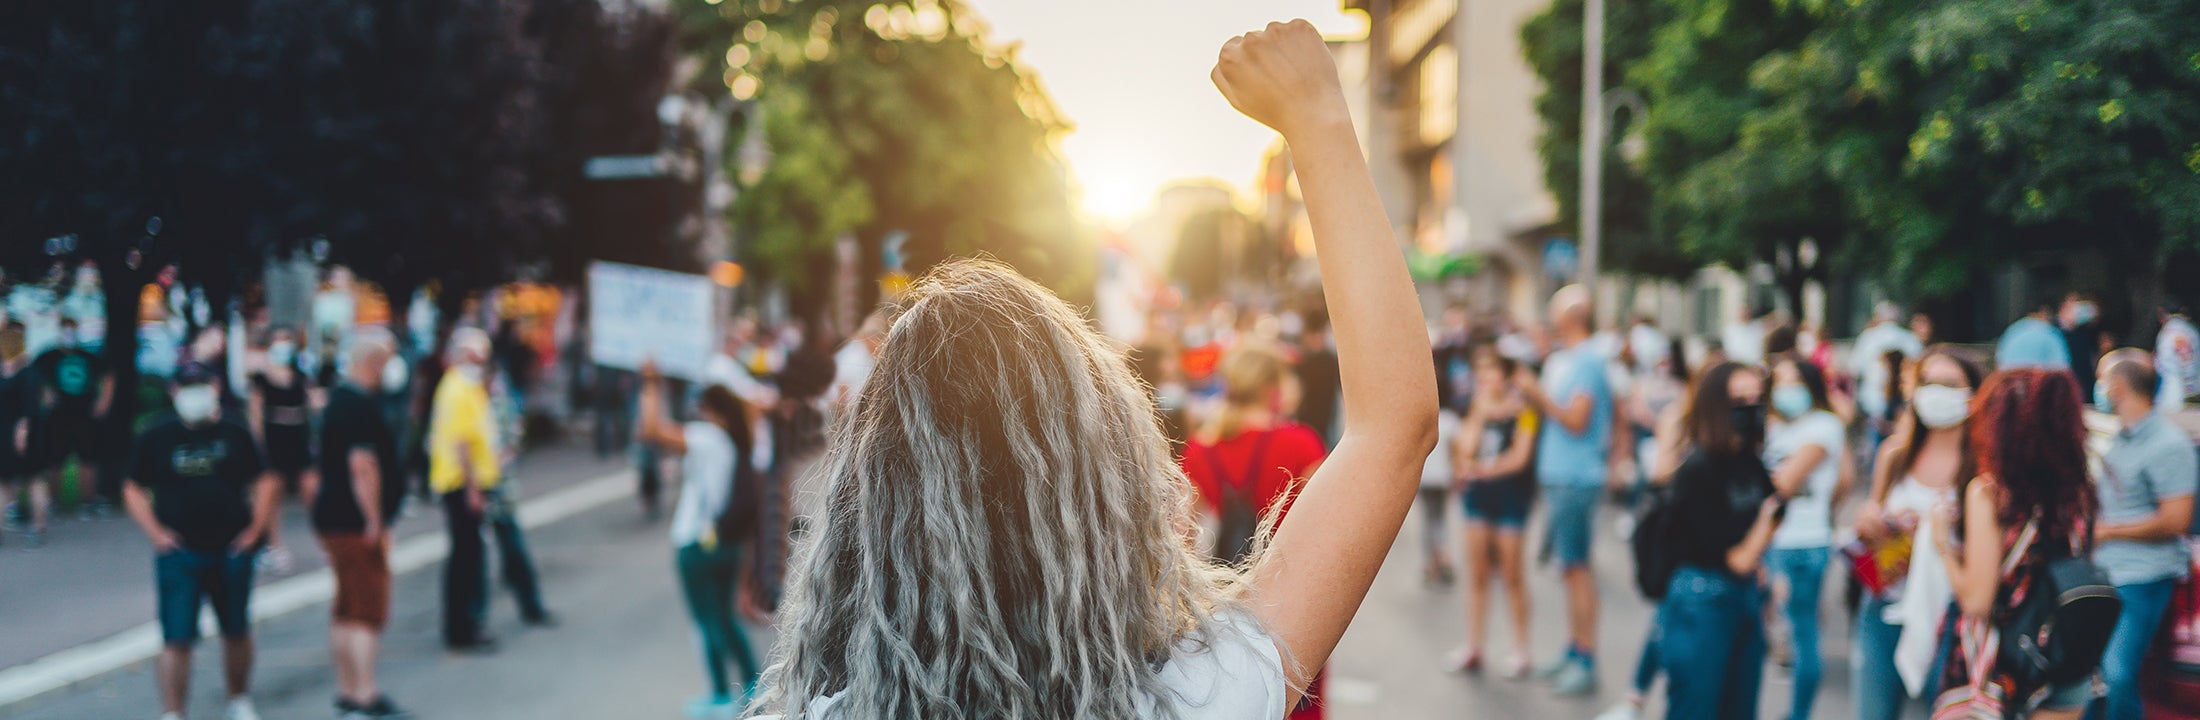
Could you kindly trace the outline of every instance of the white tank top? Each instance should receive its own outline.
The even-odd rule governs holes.
[[[1905,474],[1888,492],[1884,505],[1884,515],[1891,515],[1906,511],[1914,513],[1920,521],[1931,516],[1937,507],[1946,503],[1953,503],[1956,498],[1954,488],[1932,488],[1921,483],[1912,476]],[[1931,548],[1921,548],[1913,547],[1909,573],[1914,574],[1919,572],[1918,563],[1942,564],[1938,552]],[[1885,594],[1890,601],[1899,598],[1906,580],[1893,583]]]

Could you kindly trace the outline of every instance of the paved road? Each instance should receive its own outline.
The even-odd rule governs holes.
[[[384,678],[391,693],[426,718],[678,718],[681,704],[702,689],[692,643],[677,596],[662,527],[646,524],[623,502],[576,516],[532,533],[551,601],[566,621],[554,630],[521,630],[506,599],[495,607],[495,629],[508,641],[504,652],[493,658],[460,658],[444,654],[436,643],[436,573],[418,572],[400,578]],[[1596,561],[1606,600],[1600,698],[1561,701],[1534,683],[1457,675],[1443,668],[1445,656],[1458,644],[1463,623],[1460,591],[1426,589],[1419,580],[1418,520],[1411,521],[1332,664],[1331,707],[1336,718],[1589,718],[1622,695],[1649,618],[1649,609],[1632,594],[1622,547],[1605,522]],[[318,607],[262,623],[262,659],[257,688],[264,715],[273,719],[321,717],[334,690],[325,656],[325,610]],[[152,682],[143,664],[0,712],[21,720],[139,718],[155,715]],[[1845,614],[1829,605],[1827,665],[1817,716],[1848,718]],[[1549,572],[1535,575],[1537,658],[1545,657],[1562,635],[1560,594]],[[194,709],[211,718],[221,699],[210,646],[195,681]],[[1777,671],[1768,673],[1762,717],[1781,717],[1789,689]],[[759,648],[768,647],[769,633],[757,634]]]

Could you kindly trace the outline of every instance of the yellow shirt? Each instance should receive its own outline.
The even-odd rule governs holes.
[[[500,479],[500,467],[493,411],[485,386],[453,368],[444,374],[435,392],[428,444],[430,459],[429,476],[432,490],[439,494],[460,490],[465,486],[464,461],[472,466],[476,485],[483,489],[495,487]],[[461,458],[462,445],[467,457]]]

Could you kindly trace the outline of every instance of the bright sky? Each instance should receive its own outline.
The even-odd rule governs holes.
[[[1138,215],[1162,185],[1181,178],[1215,177],[1242,188],[1250,184],[1273,133],[1233,110],[1207,79],[1220,46],[1229,38],[1272,22],[1304,16],[1329,36],[1364,36],[1364,15],[1343,12],[1340,0],[1114,0],[1107,2],[1048,0],[966,0],[992,25],[995,42],[1023,41],[1019,62],[1037,72],[1058,106],[1076,126],[1062,145],[1090,212],[1103,219],[1123,221]]]

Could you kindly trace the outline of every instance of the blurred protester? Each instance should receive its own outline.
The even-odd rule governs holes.
[[[1764,336],[1762,363],[1755,363],[1769,366],[1775,356],[1798,351],[1799,345],[1799,330],[1794,324],[1782,323],[1771,328]]]
[[[760,379],[765,373],[774,372],[785,365],[786,355],[772,346],[772,342],[761,333],[755,319],[743,316],[734,320],[727,329],[721,352],[708,360],[704,369],[704,385],[725,387],[762,418],[761,412],[780,406],[782,395],[778,388]],[[750,424],[754,442],[750,463],[755,470],[768,471],[776,459],[774,451],[777,441],[773,424],[765,420]]]
[[[2094,560],[2106,571],[2124,604],[2100,670],[2108,690],[2104,701],[2096,701],[2088,716],[2108,720],[2139,720],[2143,717],[2139,676],[2177,586],[2190,571],[2192,556],[2184,540],[2193,520],[2193,496],[2200,479],[2200,457],[2186,432],[2156,410],[2155,401],[2160,382],[2151,355],[2133,348],[2114,351],[2100,360],[2095,396],[2098,409],[2116,416],[2121,426],[2105,454],[2106,476],[2096,483],[2102,521],[2095,538]]]
[[[680,586],[699,636],[710,694],[688,703],[687,716],[699,720],[734,717],[754,694],[761,667],[735,614],[735,592],[742,573],[742,553],[750,549],[740,537],[726,537],[728,514],[755,508],[736,508],[738,494],[745,492],[752,503],[756,500],[755,488],[740,489],[739,484],[758,482],[757,474],[741,471],[753,446],[749,431],[750,411],[725,386],[711,385],[701,393],[696,420],[675,425],[666,409],[665,389],[653,366],[643,366],[639,439],[681,459],[681,491],[670,528]],[[737,699],[725,665],[730,662],[739,666],[742,695]]]
[[[1633,355],[1635,362],[1634,370],[1638,376],[1647,376],[1657,372],[1664,362],[1681,357],[1671,351],[1675,341],[1658,327],[1654,318],[1646,312],[1636,314],[1627,336],[1627,345]]]
[[[308,380],[298,368],[298,347],[293,332],[287,328],[276,328],[270,331],[264,366],[250,374],[247,404],[247,424],[264,450],[269,470],[278,477],[287,492],[298,493],[313,471],[312,442],[309,429],[311,410]],[[262,556],[274,573],[287,570],[291,560],[278,535],[272,532],[268,539],[269,551]]]
[[[2093,697],[2093,677],[2057,686],[2023,689],[2001,664],[2000,631],[2038,585],[2040,573],[2048,559],[2084,553],[2099,511],[2099,502],[2089,483],[2082,405],[2073,377],[2061,368],[2021,367],[1993,374],[1971,406],[1977,416],[1969,427],[1980,474],[1959,484],[1960,503],[1927,516],[1936,551],[1946,566],[1961,617],[1951,623],[1957,640],[1946,656],[1935,714],[1958,713],[1949,717],[1996,717],[2006,708],[2038,720],[2075,720]]]
[[[46,445],[41,465],[51,474],[53,487],[60,488],[62,475],[71,461],[75,461],[77,497],[80,513],[104,514],[112,493],[100,480],[99,428],[113,398],[113,380],[99,357],[80,347],[79,327],[73,319],[62,318],[55,346],[34,360],[45,386],[44,424]]]
[[[1456,450],[1461,424],[1460,412],[1453,405],[1443,402],[1444,361],[1441,350],[1435,352],[1439,394],[1437,443],[1424,462],[1418,498],[1418,511],[1422,520],[1423,579],[1426,587],[1449,587],[1454,581],[1454,572],[1445,546],[1450,538],[1448,531],[1449,501],[1456,482],[1464,468],[1464,458],[1457,456]]]
[[[181,720],[187,700],[193,647],[198,639],[201,606],[211,603],[222,637],[228,720],[259,719],[248,692],[254,654],[249,609],[256,556],[274,519],[279,484],[266,470],[249,430],[221,417],[216,374],[201,364],[179,368],[172,399],[176,417],[162,420],[137,437],[124,494],[128,513],[154,546],[160,628],[164,645],[156,667],[165,720]]]
[[[1475,396],[1455,442],[1440,441],[1436,452],[1456,458],[1454,488],[1461,492],[1466,523],[1463,543],[1468,577],[1468,630],[1466,647],[1454,659],[1454,668],[1478,672],[1486,640],[1492,578],[1502,582],[1512,623],[1512,653],[1500,672],[1507,678],[1524,677],[1529,669],[1530,606],[1527,592],[1524,531],[1536,488],[1534,466],[1539,418],[1524,402],[1509,380],[1521,370],[1518,362],[1498,354],[1487,345],[1476,350]]]
[[[1925,312],[1917,312],[1912,315],[1908,322],[1908,329],[1924,346],[1931,346],[1936,342],[1935,325],[1933,318]]]
[[[1302,318],[1303,327],[1299,337],[1299,355],[1295,370],[1301,392],[1301,399],[1295,414],[1297,421],[1313,430],[1329,449],[1337,436],[1338,400],[1340,373],[1329,327],[1329,319],[1326,310],[1317,310]]]
[[[1296,20],[1233,40],[1224,48],[1213,78],[1234,106],[1281,132],[1292,150],[1338,332],[1347,427],[1333,459],[1343,468],[1316,470],[1262,552],[1242,573],[1201,559],[1182,531],[1185,485],[1168,466],[1161,435],[1119,352],[1063,301],[1002,266],[979,262],[944,263],[910,290],[895,340],[884,347],[876,380],[893,386],[871,393],[833,465],[838,504],[816,534],[806,582],[796,585],[760,705],[763,712],[870,718],[918,713],[943,717],[1278,717],[1295,704],[1343,635],[1413,502],[1419,469],[1433,442],[1435,413],[1427,339],[1402,256],[1390,250],[1382,206],[1353,135],[1333,60],[1312,24]],[[1257,395],[1224,415],[1224,427],[1276,423],[1276,411]],[[1281,379],[1287,372],[1273,352],[1238,357],[1234,371]],[[1310,430],[1292,426],[1218,441],[1297,434],[1310,456],[1321,448]],[[1286,441],[1276,438],[1266,467],[1287,466]],[[929,656],[876,651],[902,643],[929,649]]]
[[[24,347],[24,328],[20,322],[6,321],[0,328],[0,512],[21,510],[18,498],[28,484],[29,514],[38,533],[32,536],[32,543],[41,541],[52,499],[50,485],[37,471],[33,427],[38,415],[42,385]]]
[[[2062,333],[2051,321],[2055,309],[2053,302],[2043,298],[2033,303],[2028,314],[2013,322],[1999,339],[1996,346],[1995,363],[1997,371],[2032,368],[2040,368],[2069,371],[2072,363],[2072,353]]]
[[[1878,422],[1869,423],[1867,441],[1870,447],[1875,447],[1886,432],[1884,421],[1899,414],[1890,406],[1890,400],[1898,395],[1898,390],[1893,387],[1898,380],[1898,366],[1890,366],[1885,358],[1889,352],[1899,352],[1903,357],[1914,358],[1922,355],[1924,348],[1919,336],[1899,324],[1900,308],[1892,303],[1882,302],[1875,307],[1871,324],[1859,334],[1852,347],[1843,369],[1857,379],[1857,398],[1862,414]]]
[[[2156,402],[2165,410],[2175,411],[2200,394],[2200,332],[2188,317],[2185,307],[2181,303],[2167,302],[2160,309],[2161,328],[2157,336],[2155,351],[2156,368],[2164,384]]]
[[[2090,293],[2073,290],[2063,298],[2056,314],[2056,326],[2062,333],[2072,357],[2071,371],[2079,382],[2081,392],[2088,398],[2093,397],[2097,362],[2103,354],[2101,339],[2103,332],[2098,303]]]
[[[1793,689],[1789,719],[1806,720],[1811,714],[1820,677],[1822,659],[1819,638],[1819,608],[1833,541],[1833,513],[1842,495],[1840,461],[1847,454],[1846,426],[1833,412],[1825,378],[1819,368],[1794,351],[1772,356],[1771,422],[1765,433],[1764,464],[1771,470],[1774,487],[1787,506],[1784,518],[1771,540],[1771,549],[1765,560],[1771,575],[1781,579],[1786,589],[1784,613],[1792,638]]]
[[[1641,520],[1662,496],[1668,496],[1671,477],[1692,450],[1687,418],[1693,381],[1689,374],[1681,341],[1674,339],[1664,371],[1650,387],[1670,386],[1676,395],[1659,406],[1655,400],[1643,401],[1641,392],[1631,404],[1638,406],[1637,414],[1653,417],[1651,437],[1642,450],[1639,462],[1645,482],[1640,497],[1643,514],[1629,517],[1629,540],[1645,530],[1631,523]],[[1597,720],[1635,720],[1640,717],[1657,678],[1664,669],[1658,651],[1659,627],[1654,624],[1648,630],[1628,691],[1622,700],[1596,716]]]
[[[79,346],[96,355],[100,354],[104,346],[106,330],[106,308],[105,297],[101,289],[101,277],[96,265],[86,261],[75,272],[73,284],[69,293],[59,301],[58,313],[62,316],[75,321],[79,331]]]
[[[1773,309],[1770,304],[1760,301],[1753,301],[1746,304],[1737,322],[1727,325],[1720,335],[1721,343],[1729,360],[1746,365],[1762,365],[1767,353],[1767,337],[1774,325],[1771,319]]]
[[[485,382],[491,347],[488,335],[476,327],[455,329],[450,342],[450,364],[435,392],[429,435],[430,483],[444,504],[451,549],[443,577],[443,640],[448,647],[459,652],[492,652],[496,645],[483,629],[488,603],[483,525],[488,524],[499,546],[505,582],[514,593],[524,623],[542,627],[556,623],[542,602],[536,574],[508,498],[502,490],[505,439]]]
[[[834,355],[835,372],[828,395],[829,404],[837,411],[844,411],[852,405],[861,392],[875,366],[878,349],[885,339],[888,316],[883,309],[867,315],[859,326],[855,335],[847,340]]]
[[[1595,521],[1610,467],[1615,409],[1605,358],[1584,346],[1591,333],[1590,295],[1581,285],[1559,289],[1549,302],[1549,313],[1560,348],[1546,358],[1540,379],[1524,368],[1514,376],[1514,383],[1541,421],[1539,425],[1536,475],[1550,511],[1544,548],[1560,566],[1567,592],[1569,639],[1560,657],[1540,674],[1561,696],[1593,695],[1597,678],[1594,667],[1598,600],[1595,578],[1589,562]]]
[[[497,367],[497,374],[504,379],[509,397],[523,417],[527,411],[529,391],[533,388],[536,371],[540,367],[535,348],[519,335],[518,319],[507,319],[499,324],[492,342],[492,351]]]
[[[1972,395],[1984,377],[1978,366],[1940,346],[1927,349],[1917,364],[1919,380],[1911,402],[1876,455],[1871,488],[1854,521],[1859,543],[1843,552],[1864,584],[1851,657],[1851,686],[1857,720],[1898,720],[1936,695],[1938,668],[1932,666],[1939,648],[1943,618],[1953,599],[1946,569],[1921,521],[1956,501],[1958,485],[1978,472],[1968,433]],[[1901,380],[1890,381],[1899,390]]]
[[[1322,444],[1310,429],[1278,414],[1277,408],[1288,384],[1295,382],[1280,351],[1265,345],[1246,345],[1224,356],[1217,370],[1225,389],[1225,405],[1208,424],[1193,433],[1182,460],[1183,470],[1198,489],[1215,525],[1213,556],[1231,564],[1246,560],[1252,551],[1263,511],[1275,505],[1279,517],[1290,510],[1296,481],[1309,475],[1325,456]]]
[[[1668,678],[1668,718],[1735,720],[1756,717],[1765,651],[1762,608],[1765,598],[1757,577],[1783,508],[1760,455],[1766,421],[1762,371],[1727,362],[1707,370],[1695,388],[1685,418],[1690,453],[1672,475],[1668,521],[1641,530],[1658,534],[1678,562],[1658,609],[1655,651]]]
[[[394,361],[395,339],[386,329],[362,328],[352,337],[344,381],[331,390],[321,419],[319,471],[306,482],[312,522],[335,579],[329,638],[338,691],[334,704],[339,720],[361,720],[408,717],[381,692],[377,677],[380,637],[390,617],[392,573],[389,563],[391,534],[406,488],[398,459],[396,436],[383,417],[378,396],[385,391],[386,367]]]

